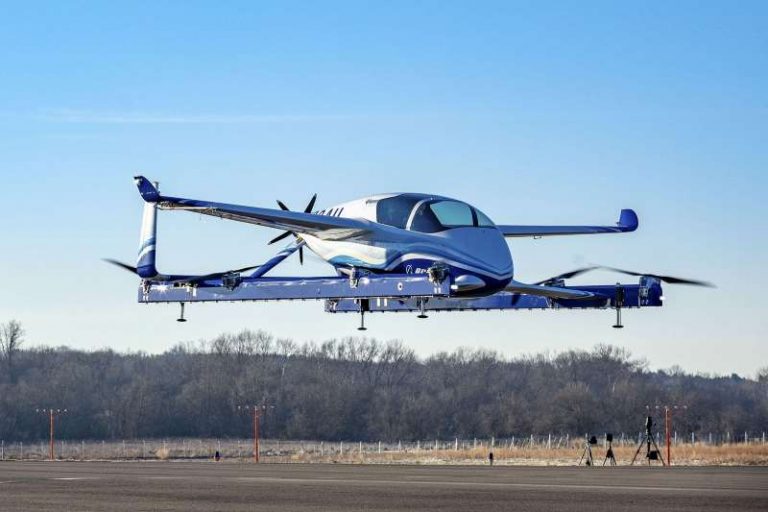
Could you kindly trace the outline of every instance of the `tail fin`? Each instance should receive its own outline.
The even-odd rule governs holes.
[[[156,243],[157,221],[157,209],[156,202],[150,202],[145,195],[143,188],[144,183],[140,183],[137,177],[137,183],[146,201],[144,206],[139,249],[137,265],[136,270],[140,277],[145,278],[151,278],[158,274],[156,266]],[[160,196],[155,185],[150,184],[143,176],[142,179],[150,189],[149,194],[154,194],[155,198]]]
[[[148,202],[156,202],[160,199],[160,195],[156,184],[151,183],[148,179],[143,176],[135,176],[134,180],[143,199]]]
[[[630,209],[622,209],[620,215],[619,221],[617,225],[624,231],[634,231],[638,228],[639,222],[637,215],[634,210]]]

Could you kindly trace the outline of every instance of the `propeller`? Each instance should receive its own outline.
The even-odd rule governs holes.
[[[627,275],[640,277],[642,276],[654,278],[669,284],[678,284],[707,287],[715,288],[715,285],[707,281],[689,279],[672,276],[638,272],[616,268],[614,267],[596,265],[596,266],[585,267],[561,274],[536,283],[538,285],[545,285],[563,279],[569,279],[588,272],[596,270],[607,270]]]
[[[633,276],[644,276],[658,279],[663,282],[670,284],[679,284],[714,288],[715,286],[713,283],[706,281],[690,279],[664,275],[645,273],[640,273],[633,271],[625,270],[612,267],[597,267],[607,270]]]
[[[262,265],[254,265],[245,267],[221,272],[217,272],[198,276],[167,276],[167,278],[158,279],[167,282],[176,282],[192,284],[203,282],[207,280],[219,279],[230,274],[239,274],[259,267]],[[132,273],[138,275],[137,268],[113,259],[106,258],[102,261],[112,264]]]
[[[271,245],[286,238],[291,235],[300,240],[300,235],[293,231],[286,231],[281,234],[270,241],[267,245]],[[303,213],[311,213],[314,207],[317,198],[317,194],[314,194],[305,208]],[[303,245],[298,248],[300,264],[303,265],[304,256]],[[281,201],[277,199],[277,203],[281,210],[286,211],[292,211]]]
[[[218,272],[200,276],[194,276],[190,279],[179,279],[179,281],[192,284],[206,281],[207,280],[220,279],[227,275],[234,274],[240,274],[257,268],[262,265],[252,265],[249,266],[222,272]]]

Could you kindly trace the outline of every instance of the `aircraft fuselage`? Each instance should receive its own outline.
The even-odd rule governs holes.
[[[337,240],[306,235],[302,235],[309,249],[336,268],[341,273],[348,272],[350,268],[362,269],[378,274],[421,274],[436,266],[441,266],[452,276],[457,292],[463,295],[486,295],[503,289],[513,278],[513,263],[509,248],[502,233],[494,225],[453,227],[430,233],[416,231],[418,221],[414,218],[423,203],[434,201],[437,196],[423,196],[411,206],[414,213],[407,212],[404,228],[378,223],[376,204],[380,199],[392,196],[375,196],[330,208],[316,213],[367,220],[378,224],[379,236],[372,240]]]

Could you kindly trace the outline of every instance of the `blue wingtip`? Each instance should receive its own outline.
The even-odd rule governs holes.
[[[618,223],[618,227],[623,231],[629,232],[634,231],[638,228],[639,224],[638,217],[634,210],[630,209],[623,209],[620,214],[620,218]]]
[[[134,180],[143,199],[148,202],[157,202],[160,197],[159,191],[157,189],[148,179],[143,176],[135,176]]]

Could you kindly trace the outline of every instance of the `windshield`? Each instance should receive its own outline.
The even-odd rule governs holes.
[[[449,229],[461,227],[494,227],[493,223],[488,217],[464,203],[450,200],[436,200],[421,204],[414,213],[410,228],[413,231],[428,233],[433,233]]]

